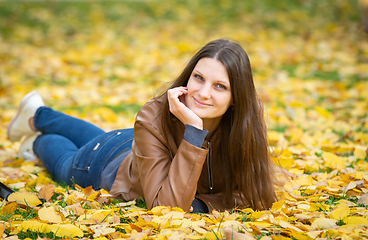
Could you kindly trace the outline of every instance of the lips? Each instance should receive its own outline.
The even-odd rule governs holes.
[[[194,97],[193,97],[195,104],[200,107],[209,107],[213,105],[209,104],[202,102],[198,100]]]

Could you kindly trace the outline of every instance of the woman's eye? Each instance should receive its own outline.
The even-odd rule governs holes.
[[[216,88],[223,89],[223,90],[227,90],[227,87],[221,84],[216,84]]]
[[[202,76],[197,74],[194,74],[194,76],[195,78],[200,80],[203,81],[204,80]]]

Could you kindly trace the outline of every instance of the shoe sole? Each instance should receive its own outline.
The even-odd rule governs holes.
[[[22,98],[24,99],[22,99],[17,112],[16,114],[11,120],[8,126],[7,131],[7,137],[10,141],[15,142],[12,140],[11,140],[9,135],[10,133],[10,131],[14,123],[17,119],[20,113],[27,102],[33,96],[38,94],[37,91],[33,91],[27,94],[27,95]],[[16,141],[18,140],[14,140]]]

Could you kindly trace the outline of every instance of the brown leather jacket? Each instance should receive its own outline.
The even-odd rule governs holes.
[[[149,209],[156,206],[162,205],[179,207],[188,212],[195,197],[204,201],[207,205],[210,211],[214,208],[218,210],[232,209],[241,203],[237,193],[234,197],[234,203],[225,205],[220,193],[224,190],[223,178],[213,173],[221,173],[214,163],[211,170],[213,188],[210,193],[210,186],[209,167],[206,157],[209,151],[208,146],[208,142],[205,140],[201,149],[193,145],[183,139],[185,126],[176,118],[173,120],[174,124],[167,141],[165,140],[161,126],[162,97],[148,101],[137,114],[134,129],[134,140],[132,144],[132,151],[123,161],[118,170],[117,175],[110,192],[114,197],[128,200],[144,198]],[[215,133],[211,141],[219,135]],[[213,162],[214,159],[210,159],[209,162]],[[214,153],[211,158],[215,158]]]

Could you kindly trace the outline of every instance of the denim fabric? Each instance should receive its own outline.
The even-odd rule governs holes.
[[[34,152],[38,155],[43,164],[55,180],[61,183],[63,182],[70,185],[74,182],[70,179],[74,178],[75,183],[83,187],[91,186],[95,189],[100,189],[100,176],[101,172],[114,157],[122,151],[130,150],[134,135],[133,129],[129,129],[117,130],[106,133],[101,129],[89,123],[53,110],[47,107],[40,107],[35,114],[34,121],[35,128],[43,134],[38,136],[33,145]]]

